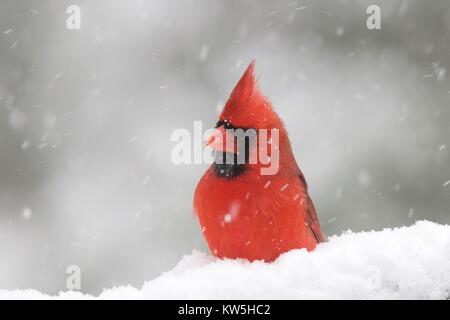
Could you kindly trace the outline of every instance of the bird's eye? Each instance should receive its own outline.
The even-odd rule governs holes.
[[[219,120],[216,124],[216,128],[220,127],[220,126],[224,125],[224,128],[227,129],[234,129],[235,127],[227,120]]]
[[[229,122],[225,122],[224,126],[226,130],[227,129],[233,129],[234,128],[232,124]]]

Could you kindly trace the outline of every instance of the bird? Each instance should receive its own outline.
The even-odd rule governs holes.
[[[212,254],[221,259],[244,259],[250,261],[272,262],[285,252],[296,249],[314,250],[319,243],[324,242],[324,238],[314,205],[309,195],[307,182],[295,159],[286,128],[270,102],[261,92],[254,74],[255,60],[252,60],[235,86],[220,115],[214,132],[206,143],[215,153],[215,159],[200,179],[194,193],[193,210],[197,217],[204,237]],[[243,147],[227,146],[226,141],[237,139],[229,131],[236,132],[240,129],[244,132],[251,130],[257,134],[265,130],[278,130],[278,143],[276,147],[279,157],[276,174],[261,174],[261,170],[265,165],[260,160],[250,163],[250,156],[257,154],[261,146],[246,139]],[[243,161],[236,161],[239,152],[247,152]],[[276,136],[271,134],[267,143],[272,143],[271,138]],[[271,158],[276,151],[272,151],[267,158]]]

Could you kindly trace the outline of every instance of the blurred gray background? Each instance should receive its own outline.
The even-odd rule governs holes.
[[[177,128],[193,129],[193,120],[203,120],[206,126],[213,126],[219,110],[250,60],[254,57],[262,91],[271,100],[287,126],[299,165],[305,173],[325,234],[332,235],[350,229],[357,231],[414,224],[419,218],[450,224],[450,80],[450,1],[255,1],[166,0],[156,1],[25,1],[1,0],[0,10],[0,289],[35,288],[51,294],[66,289],[66,267],[74,263],[82,268],[82,292],[98,294],[103,288],[126,284],[137,286],[174,266],[181,257],[194,249],[207,250],[191,208],[194,189],[206,165],[172,165],[170,133]],[[382,15],[382,30],[367,30],[366,9],[369,4],[379,4]],[[81,30],[71,31],[66,28],[66,9],[71,3],[81,6]]]

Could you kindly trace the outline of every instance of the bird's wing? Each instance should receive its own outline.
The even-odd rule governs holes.
[[[323,242],[324,242],[324,237],[321,231],[320,225],[314,205],[308,193],[308,188],[305,177],[304,177],[303,173],[299,170],[299,174],[298,175],[301,181],[305,188],[305,191],[307,196],[306,201],[307,201],[306,206],[306,211],[307,213],[306,218],[306,222],[311,231],[318,243]]]

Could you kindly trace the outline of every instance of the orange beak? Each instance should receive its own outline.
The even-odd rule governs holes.
[[[237,148],[234,134],[232,129],[226,130],[223,125],[215,129],[212,135],[211,135],[206,143],[206,146],[211,147],[217,151],[224,152],[233,153],[237,153]]]

